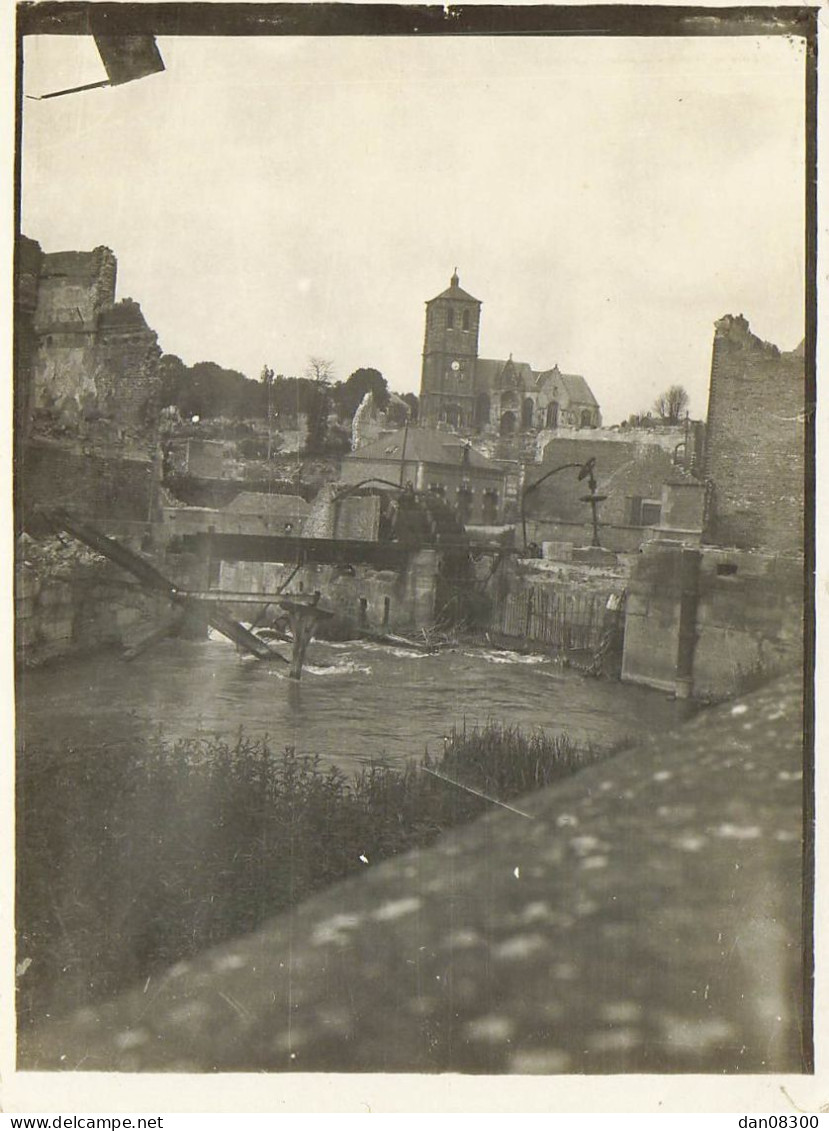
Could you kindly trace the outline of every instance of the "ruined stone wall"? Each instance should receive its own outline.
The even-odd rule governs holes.
[[[622,680],[672,692],[677,688],[680,622],[683,587],[683,547],[653,543],[643,547],[641,556],[636,562],[630,579],[627,598],[622,673]]]
[[[137,303],[128,299],[115,304],[116,258],[109,249],[100,247],[91,252],[65,252],[41,255],[36,283],[36,305],[29,323],[36,342],[30,367],[27,426],[34,434],[67,435],[108,442],[151,435],[158,412],[160,387],[158,361],[161,353],[155,333],[148,327]]]
[[[691,532],[698,532],[702,530],[705,489],[702,482],[690,478],[685,480],[677,478],[663,484],[661,500],[661,517],[660,526],[667,529]]]
[[[105,247],[97,247],[91,252],[72,251],[47,254],[43,257],[39,280],[36,322],[39,333],[46,333],[62,325],[93,327],[102,311],[114,305],[117,273],[117,261],[112,251]]]
[[[342,540],[355,540],[374,541],[378,540],[381,505],[380,498],[376,496],[368,496],[362,497],[352,496],[339,500],[336,504],[336,513],[333,537]]]
[[[804,412],[805,408],[804,357],[801,350],[785,353],[751,333],[746,318],[727,316],[716,322],[709,395],[705,476],[714,482],[713,501],[704,540],[715,545],[774,550],[789,554],[802,554],[804,523]]]
[[[757,552],[704,548],[701,553],[677,544],[652,543],[645,546],[635,562],[628,592],[622,679],[669,691],[677,690],[684,677],[695,697],[718,697],[735,692],[746,678],[803,666],[803,572],[797,560]],[[689,624],[687,671],[683,673],[682,603],[694,617]],[[689,556],[698,556],[698,568],[687,570]]]
[[[545,543],[556,543],[582,547],[591,545],[593,533],[592,526],[589,516],[589,507],[585,506],[586,516],[584,522],[574,522],[562,520],[541,520],[528,518],[526,523],[527,541],[541,546]],[[619,553],[634,553],[650,536],[650,529],[638,526],[601,523],[601,507],[599,536],[601,545],[605,548]],[[520,527],[517,535],[520,540],[521,534]]]
[[[532,479],[537,481],[546,471],[564,464],[581,463],[592,457],[596,460],[594,471],[599,494],[606,496],[598,506],[599,538],[604,547],[617,551],[632,551],[650,537],[650,526],[643,525],[642,502],[646,500],[661,504],[666,479],[681,479],[669,453],[655,446],[647,447],[568,440],[547,447],[548,454],[554,455],[538,468],[532,468]],[[536,489],[527,494],[525,503],[527,538],[529,542],[570,541],[577,545],[588,545],[592,539],[592,518],[590,505],[583,500],[589,491],[587,479],[579,480],[577,469],[568,469],[551,476]]]
[[[37,336],[34,329],[34,315],[37,307],[38,285],[43,254],[39,244],[25,237],[19,237],[15,250],[14,314],[13,394],[15,530],[18,535],[22,530],[22,482],[20,473],[23,465],[24,444],[28,428],[35,359],[37,348]]]
[[[146,523],[155,516],[157,468],[150,459],[126,458],[82,453],[53,442],[34,440],[26,446],[21,477],[23,520],[29,523],[33,520],[38,506],[65,506],[80,516],[104,522],[108,519]]]
[[[122,571],[73,543],[65,547],[55,540],[43,542],[24,537],[23,544],[18,546],[15,592],[15,654],[19,663],[30,666],[107,647],[116,647],[129,643],[131,635],[153,624],[168,611],[168,602],[129,583]]]
[[[160,410],[160,381],[158,363],[161,353],[155,333],[148,327],[138,304],[130,300],[125,300],[101,314],[98,324],[96,384],[99,406],[104,416],[127,428],[136,431],[152,430]]]
[[[421,550],[410,558],[407,568],[403,571],[377,570],[364,566],[356,566],[350,571],[333,565],[315,564],[305,566],[291,578],[286,591],[293,593],[321,591],[324,607],[335,612],[334,631],[348,634],[358,628],[377,631],[414,632],[434,626],[438,567],[438,553],[433,550]],[[291,574],[294,567],[278,563],[250,562],[221,562],[219,588],[230,591],[252,593],[276,593]],[[240,617],[250,616],[251,605],[235,608]]]
[[[710,548],[702,556],[698,587],[697,638],[694,659],[694,693],[701,696],[717,695],[739,689],[740,682],[755,673],[772,673],[803,665],[804,579],[801,564],[794,559],[753,552],[737,553]]]
[[[582,465],[589,459],[595,459],[594,471],[599,493],[608,497],[600,504],[599,520],[612,525],[635,525],[633,498],[660,500],[664,481],[675,474],[672,455],[658,446],[642,446],[631,443],[611,443],[586,439],[556,439],[546,446],[544,463],[527,468],[527,488],[557,467],[571,464]],[[582,497],[588,493],[587,480],[578,480],[578,467],[569,468],[552,475],[527,495],[525,507],[527,515],[542,520],[561,520],[576,522],[589,520],[590,512]]]
[[[342,483],[331,483],[323,486],[317,495],[305,520],[302,529],[302,537],[347,540],[376,541],[378,537],[380,514],[380,499],[375,496],[353,496],[337,499],[337,495],[342,491]]]

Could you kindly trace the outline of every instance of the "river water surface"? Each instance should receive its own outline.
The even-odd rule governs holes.
[[[241,727],[253,737],[267,735],[274,750],[293,745],[300,754],[314,754],[348,772],[372,758],[394,764],[442,749],[442,739],[453,727],[482,725],[491,720],[531,730],[538,728],[602,747],[674,724],[678,705],[661,693],[616,682],[586,678],[546,657],[464,648],[428,656],[364,642],[337,644],[311,642],[301,683],[289,680],[284,665],[243,658],[222,637],[203,642],[167,641],[128,664],[110,653],[24,672],[20,678],[18,704],[18,743],[26,750],[43,755],[71,749],[77,754],[111,750],[157,731],[170,740],[199,733],[231,735]]]

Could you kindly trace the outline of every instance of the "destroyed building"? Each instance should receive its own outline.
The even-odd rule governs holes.
[[[769,674],[803,665],[804,617],[805,442],[807,417],[804,346],[787,353],[753,335],[744,316],[727,315],[716,322],[711,365],[704,474],[707,499],[701,547],[669,529],[644,546],[631,578],[627,607],[622,678],[686,695],[722,694],[750,675]]]
[[[594,461],[595,475],[602,500],[599,512],[602,546],[620,552],[634,552],[668,516],[668,499],[665,494],[666,485],[685,486],[685,490],[697,498],[696,515],[689,521],[700,532],[703,486],[678,464],[674,453],[654,444],[638,444],[632,441],[611,441],[585,433],[582,439],[570,436],[556,438],[547,443],[542,463],[529,467],[526,476],[524,514],[528,540],[537,543],[587,545],[591,537],[591,515],[585,500],[585,483],[578,478],[578,470],[590,460]],[[670,497],[670,505],[675,506],[675,490]]]
[[[798,554],[803,550],[805,422],[804,345],[787,353],[753,335],[744,316],[725,315],[715,325],[708,407],[707,444],[704,473],[712,492],[704,540],[717,545]]]
[[[109,443],[139,438],[152,431],[157,417],[160,386],[158,363],[161,353],[155,333],[148,327],[139,305],[130,298],[115,302],[117,262],[112,250],[100,246],[89,252],[71,251],[45,254],[35,241],[22,237],[18,249],[17,325],[19,345],[16,376],[24,408],[19,422],[30,435],[71,435]]]
[[[406,427],[380,437],[346,456],[342,462],[341,476],[343,483],[350,484],[373,478],[404,486],[410,482],[415,490],[435,494],[455,508],[465,524],[493,525],[504,521],[508,492],[507,476],[502,466],[473,449],[459,438],[427,428]]]
[[[160,387],[159,360],[161,352],[155,332],[148,326],[138,304],[131,299],[115,300],[117,264],[113,251],[101,246],[89,252],[75,251],[44,253],[36,241],[21,236],[16,248],[14,377],[16,492],[18,526],[39,505],[71,503],[89,515],[147,522],[151,516],[154,477],[152,460],[156,444]]]

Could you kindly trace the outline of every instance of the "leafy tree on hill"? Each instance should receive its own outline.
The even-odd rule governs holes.
[[[241,419],[264,416],[267,410],[266,390],[261,384],[234,370],[226,369],[212,362],[200,362],[188,368],[176,355],[164,355],[160,362],[162,385],[162,408],[173,404],[184,417],[199,416],[204,419],[223,417]]]
[[[410,408],[411,412],[410,420],[412,424],[417,424],[419,413],[419,398],[413,393],[409,392],[409,393],[404,394],[402,398]]]
[[[277,374],[271,388],[272,412],[282,426],[287,426],[287,422],[295,422],[300,413],[310,417],[315,411],[319,411],[323,399],[328,406],[329,391],[325,385],[306,378],[287,377]]]
[[[326,450],[326,442],[328,434],[328,417],[330,406],[329,392],[324,384],[315,382],[304,382],[311,387],[306,392],[306,408],[308,427],[305,449],[305,454],[312,455],[323,455]]]
[[[376,368],[367,368],[361,367],[352,373],[345,382],[338,382],[332,391],[332,397],[335,409],[342,420],[350,420],[366,393],[372,392],[376,407],[380,410],[385,409],[389,401],[389,392],[386,380]]]

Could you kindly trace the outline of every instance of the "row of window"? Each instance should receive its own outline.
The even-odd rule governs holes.
[[[428,485],[429,492],[443,497],[446,493],[446,485],[433,482]],[[456,488],[456,493],[463,494],[474,495],[474,488],[468,483],[464,483]],[[481,493],[484,497],[497,500],[498,496],[498,491],[494,488],[483,488]]]

